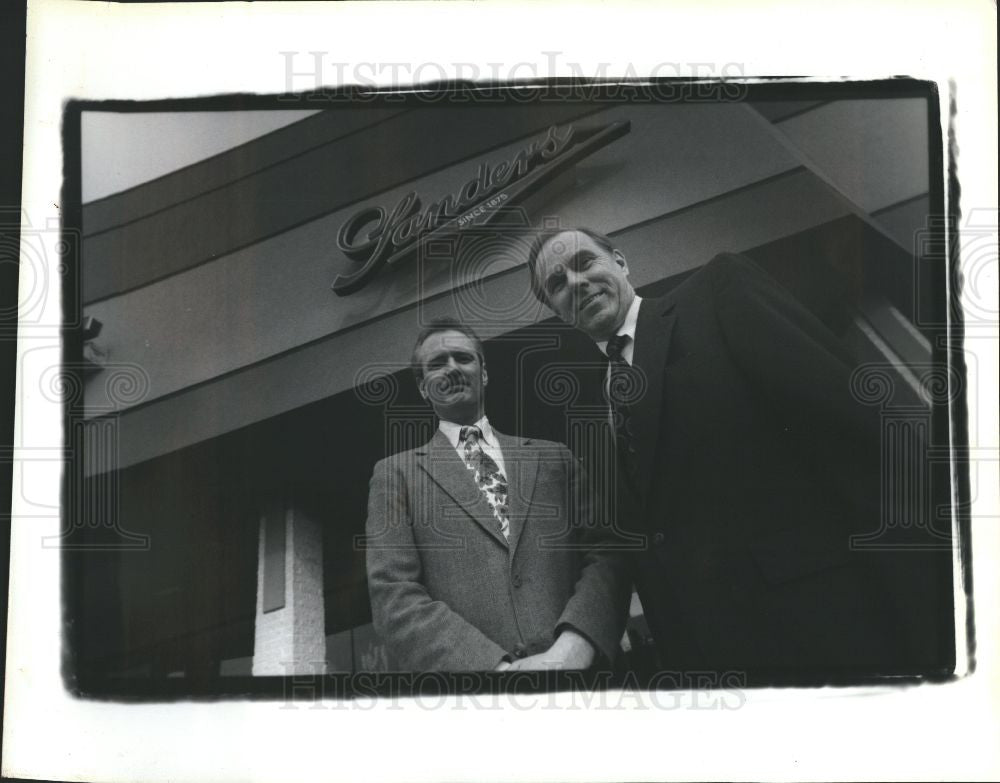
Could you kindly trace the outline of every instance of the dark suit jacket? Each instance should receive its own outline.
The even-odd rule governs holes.
[[[523,656],[547,650],[564,626],[586,635],[606,660],[614,659],[627,613],[628,589],[620,554],[600,547],[602,520],[591,520],[583,473],[565,445],[497,434],[509,483],[510,544],[500,534],[492,512],[457,452],[439,431],[427,445],[380,460],[371,479],[366,534],[366,552],[369,588],[374,625],[398,667],[405,670],[494,670],[505,656]]]
[[[878,410],[855,401],[849,382],[855,362],[829,331],[748,258],[726,254],[717,257],[663,299],[641,302],[633,363],[646,376],[647,390],[632,411],[635,454],[632,480],[619,479],[619,521],[623,528],[646,534],[648,544],[635,558],[637,587],[664,667],[671,669],[727,669],[776,675],[898,672],[923,669],[947,656],[936,623],[949,588],[948,552],[852,550],[850,536],[880,530],[880,443]]]

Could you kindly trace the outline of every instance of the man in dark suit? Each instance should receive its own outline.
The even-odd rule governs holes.
[[[628,589],[619,554],[602,546],[597,520],[590,519],[581,469],[562,444],[503,435],[492,428],[483,410],[488,379],[481,342],[469,327],[448,318],[428,325],[418,336],[411,361],[420,392],[441,420],[437,433],[425,446],[385,458],[376,465],[371,480],[366,535],[367,572],[374,625],[398,666],[406,671],[583,668],[610,663],[615,656],[626,616]]]
[[[644,535],[646,543],[633,557],[635,583],[664,668],[683,670],[737,670],[766,679],[802,679],[919,671],[941,659],[932,610],[920,600],[940,584],[931,573],[919,573],[909,552],[860,550],[851,544],[851,536],[879,530],[880,439],[877,411],[854,400],[849,382],[856,363],[832,333],[747,257],[720,254],[661,300],[641,300],[632,289],[625,255],[605,236],[589,229],[542,232],[536,240],[528,260],[532,291],[564,321],[586,333],[609,358],[605,388],[616,437],[612,462],[620,528]]]

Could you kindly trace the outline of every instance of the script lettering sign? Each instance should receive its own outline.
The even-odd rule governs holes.
[[[543,139],[533,141],[511,158],[492,165],[484,162],[479,165],[476,175],[455,192],[425,207],[415,190],[407,193],[389,210],[382,206],[368,207],[351,216],[338,231],[337,246],[348,258],[360,266],[356,271],[338,276],[331,287],[339,295],[349,295],[361,289],[386,267],[411,258],[428,242],[471,226],[488,224],[499,212],[499,208],[512,206],[524,200],[548,181],[593,152],[630,131],[629,121],[617,121],[609,124],[595,127],[550,127]]]

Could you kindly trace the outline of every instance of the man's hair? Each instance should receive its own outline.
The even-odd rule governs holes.
[[[418,356],[419,349],[426,340],[433,334],[448,331],[456,331],[465,335],[474,343],[475,349],[480,359],[481,364],[485,363],[483,344],[479,337],[471,327],[452,317],[441,317],[432,320],[422,328],[418,334],[411,356],[411,369],[418,384],[423,376],[423,369]]]
[[[538,279],[536,274],[538,257],[546,244],[556,236],[565,232],[577,232],[588,236],[602,249],[609,253],[613,252],[616,248],[611,239],[603,233],[584,227],[560,227],[539,232],[533,242],[528,254],[527,265],[529,272],[531,290],[535,297],[543,304],[548,304],[542,284]]]

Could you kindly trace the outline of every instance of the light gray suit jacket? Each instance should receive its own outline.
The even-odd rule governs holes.
[[[547,441],[516,438],[496,433],[503,454],[508,481],[509,543],[502,536],[492,512],[464,463],[440,430],[427,445],[383,459],[376,466],[371,480],[366,534],[367,573],[374,626],[399,669],[415,671],[457,671],[494,670],[505,656],[519,657],[545,651],[566,626],[587,637],[608,662],[614,658],[626,618],[630,585],[623,572],[623,561],[603,520],[592,519],[583,470],[564,445]]]

